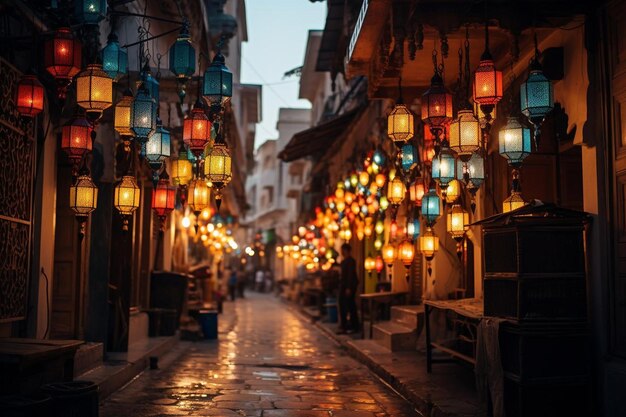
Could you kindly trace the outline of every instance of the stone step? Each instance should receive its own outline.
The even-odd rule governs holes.
[[[103,343],[87,342],[79,347],[74,357],[74,375],[75,377],[102,365],[103,361],[104,353]]]
[[[404,306],[391,306],[391,320],[398,323],[418,330],[418,335],[423,326],[424,320],[424,305],[406,305]]]
[[[416,349],[417,339],[417,333],[415,329],[392,321],[384,321],[386,322],[374,323],[373,330],[372,339],[385,348],[393,352],[397,351],[414,350]]]

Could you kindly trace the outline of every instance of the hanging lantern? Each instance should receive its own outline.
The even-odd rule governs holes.
[[[392,266],[397,257],[397,252],[396,248],[393,244],[389,243],[386,243],[382,248],[382,257],[386,264],[390,267]]]
[[[423,180],[420,176],[409,186],[409,195],[410,201],[417,205],[415,206],[421,207],[422,203],[422,199],[425,193],[425,188]]]
[[[195,50],[191,42],[189,30],[189,23],[185,20],[183,23],[182,29],[175,42],[170,48],[169,53],[169,61],[170,71],[178,78],[186,79],[191,78],[195,71],[196,55]]]
[[[374,248],[378,251],[380,251],[383,246],[383,243],[380,238],[377,238],[374,242]]]
[[[142,143],[146,142],[151,135],[156,131],[157,107],[157,103],[148,90],[145,83],[141,83],[131,107],[130,117],[131,123],[131,129],[138,140]]]
[[[219,51],[215,56],[211,64],[206,70],[204,74],[203,91],[203,96],[204,98],[210,106],[223,105],[232,97],[233,89],[232,73],[228,69],[225,64],[225,58]]]
[[[450,181],[448,185],[445,190],[445,199],[446,203],[451,204],[455,202],[459,198],[461,194],[461,186],[459,180],[453,179],[455,180]]]
[[[431,165],[436,153],[434,141],[423,142],[425,143],[422,146],[422,150],[421,154],[422,160],[425,165]]]
[[[375,270],[376,266],[376,261],[373,257],[369,256],[368,255],[365,259],[364,264],[364,268],[369,275]]]
[[[384,261],[380,255],[378,255],[375,259],[375,269],[380,279],[380,275],[382,271],[384,268]]]
[[[196,215],[200,213],[205,208],[209,207],[210,203],[210,189],[207,185],[205,180],[201,179],[195,179],[191,181],[188,187],[188,195],[187,202],[190,208]]]
[[[134,136],[134,131],[132,130],[131,119],[131,109],[134,99],[131,89],[126,89],[124,92],[122,97],[115,107],[114,120],[114,129],[122,136]]]
[[[405,142],[412,138],[414,134],[414,118],[413,114],[403,103],[398,102],[388,117],[387,123],[388,135],[394,142]]]
[[[198,100],[193,108],[190,116],[186,117],[183,123],[183,140],[193,154],[199,156],[203,151],[205,147],[211,140],[211,123],[205,113],[202,103]]]
[[[386,181],[386,177],[384,174],[380,173],[376,175],[375,180],[375,184],[376,184],[378,188],[382,188],[385,185]]]
[[[232,175],[232,159],[230,151],[225,143],[218,139],[214,145],[214,146],[207,150],[204,162],[204,173],[207,181],[211,181],[217,189],[220,189],[231,181]]]
[[[123,218],[123,230],[128,231],[128,216],[131,216],[140,204],[140,190],[137,184],[135,177],[130,175],[124,175],[121,181],[115,188],[114,193],[114,205]]]
[[[172,173],[172,180],[175,185],[187,185],[191,180],[193,173],[193,167],[187,156],[187,152],[184,148],[178,152],[178,158],[173,159],[170,163],[170,170]]]
[[[401,180],[399,176],[395,176],[388,184],[387,194],[387,198],[390,203],[394,206],[399,206],[405,198],[406,192],[406,188],[403,181]]]
[[[522,197],[520,192],[513,191],[508,198],[504,200],[503,205],[503,213],[507,213],[522,207],[526,205],[526,203]]]
[[[389,201],[387,197],[383,195],[383,196],[380,197],[379,204],[380,210],[384,212],[385,211],[386,211],[389,206]]]
[[[92,125],[84,117],[78,116],[69,121],[62,127],[61,144],[61,150],[65,152],[74,165],[77,166],[79,162],[86,153],[92,151],[92,138],[91,140]]]
[[[426,221],[427,224],[430,225],[434,224],[441,215],[441,201],[435,190],[436,189],[431,189],[423,196],[422,203],[422,215]]]
[[[88,68],[76,76],[76,103],[80,106],[85,109],[88,119],[95,121],[101,117],[103,110],[111,106],[113,93],[112,80],[102,69],[101,64],[91,64],[86,67]]]
[[[474,153],[467,162],[461,164],[457,164],[457,179],[464,182],[470,188],[479,188],[483,183],[485,178],[484,163],[483,157],[478,153]]]
[[[72,78],[80,72],[82,56],[81,57],[82,46],[80,42],[74,38],[69,28],[60,28],[55,33],[54,37],[46,41],[44,45],[44,66],[49,73],[55,78],[58,88],[58,94],[59,98],[65,98],[66,89],[70,83]]]
[[[506,126],[501,129],[499,133],[499,151],[501,155],[507,159],[509,164],[513,166],[519,166],[522,162],[531,152],[531,136],[530,129],[520,124],[518,118],[514,117],[509,117]]]
[[[103,71],[107,73],[110,78],[117,81],[123,76],[127,74],[128,68],[128,55],[125,49],[120,47],[117,35],[115,33],[111,32],[108,37],[107,44],[101,51],[102,67]]]
[[[170,157],[171,153],[171,139],[170,132],[163,127],[161,119],[157,117],[157,125],[155,133],[151,135],[147,142],[142,145],[142,152],[152,170],[156,171],[160,169],[166,158]]]
[[[367,171],[361,171],[359,174],[359,184],[364,187],[367,187],[369,183],[370,177]]]
[[[103,20],[107,13],[107,0],[75,0],[74,3],[75,7],[74,14],[77,19],[86,24],[98,24],[102,20]]]
[[[165,174],[158,182],[152,193],[152,208],[154,212],[158,217],[160,221],[162,230],[164,224],[164,220],[175,207],[176,197],[176,188],[170,185],[167,177]]]
[[[410,171],[414,167],[415,167],[418,161],[417,151],[414,145],[407,143],[402,146],[401,153],[401,163],[402,169],[406,172]]]
[[[384,223],[382,220],[378,220],[375,225],[375,232],[379,235],[381,235],[384,231]]]
[[[69,205],[77,217],[86,217],[97,208],[98,189],[87,172],[82,174],[83,175],[78,176],[74,184],[70,188],[70,201]]]
[[[447,90],[444,85],[443,79],[437,70],[431,80],[431,86],[422,96],[421,106],[422,112],[422,120],[429,126],[435,137],[439,137],[445,124],[451,120],[453,115],[453,109],[452,96]]]
[[[456,158],[449,148],[444,146],[437,157],[433,159],[432,166],[432,178],[437,181],[442,189],[446,188],[449,182],[453,180],[456,176]]]
[[[371,237],[374,231],[374,228],[372,224],[373,220],[371,217],[367,217],[365,218],[364,231],[364,235],[367,237]]]
[[[472,110],[459,110],[457,118],[450,124],[449,131],[449,148],[458,155],[461,160],[468,159],[472,153],[480,149],[482,137],[480,126],[478,121],[474,115]]]
[[[409,240],[405,240],[399,244],[398,249],[398,257],[405,267],[408,270],[412,264],[414,259],[415,253],[415,248],[413,243]]]
[[[480,105],[480,108],[485,115],[486,121],[488,125],[492,119],[491,115],[497,103],[502,99],[503,93],[503,87],[502,72],[497,70],[493,59],[489,49],[489,35],[488,26],[486,23],[485,28],[485,50],[482,55],[480,60],[479,65],[474,74],[473,93],[474,101]]]
[[[376,149],[373,154],[372,156],[372,160],[375,164],[379,166],[383,166],[385,162],[385,157],[383,153],[380,149]]]
[[[534,138],[536,144],[540,135],[540,129],[546,115],[551,112],[554,107],[554,93],[552,83],[544,74],[538,57],[539,53],[536,45],[536,51],[535,56],[531,62],[529,77],[520,87],[521,112],[528,118],[535,128]],[[537,41],[535,37],[535,46]]]
[[[425,257],[428,262],[432,261],[432,260],[439,249],[439,240],[430,227],[428,227],[426,231],[420,236],[418,246],[420,251]],[[429,268],[430,271],[430,265]]]
[[[44,109],[44,87],[34,75],[23,75],[20,79],[17,86],[15,102],[17,111],[19,112],[21,116],[30,117],[35,117]]]
[[[137,83],[138,88],[143,84],[144,84],[150,95],[158,105],[160,96],[159,88],[160,84],[158,80],[152,74],[152,72],[148,62],[147,61],[141,71],[141,75],[140,79]]]
[[[410,239],[414,241],[419,237],[420,233],[421,225],[418,217],[415,215],[408,219],[406,231],[407,231],[407,235]]]
[[[447,232],[456,240],[462,239],[464,236],[467,228],[469,224],[469,213],[465,210],[459,205],[455,204],[450,210],[447,215]]]

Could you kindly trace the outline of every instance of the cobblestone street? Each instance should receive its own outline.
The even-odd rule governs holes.
[[[367,368],[350,357],[312,325],[302,320],[273,296],[252,294],[248,298],[227,304],[224,320],[230,315],[233,324],[226,333],[221,333],[219,342],[182,343],[178,350],[170,353],[177,359],[160,361],[161,370],[148,370],[123,389],[111,396],[101,408],[101,417],[131,416],[136,417],[185,415],[202,416],[325,417],[418,416],[410,405],[380,382]]]

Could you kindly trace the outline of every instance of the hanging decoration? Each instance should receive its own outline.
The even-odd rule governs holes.
[[[47,40],[44,45],[44,66],[49,73],[55,78],[57,85],[57,93],[60,100],[65,99],[67,88],[71,82],[72,78],[80,72],[82,57],[82,46],[80,42],[74,38],[69,28],[64,27],[57,30],[52,38]]]
[[[233,87],[232,74],[226,66],[225,63],[225,58],[218,49],[211,64],[206,70],[204,74],[203,89],[202,95],[210,107],[222,106],[228,102],[232,96],[233,92]]]
[[[117,185],[114,190],[114,206],[122,217],[123,223],[122,231],[129,231],[129,217],[131,217],[140,204],[140,190],[138,185],[134,176],[130,175],[125,175]]]
[[[85,235],[86,231],[85,227],[89,214],[97,208],[98,193],[98,189],[91,178],[88,170],[84,169],[76,179],[74,183],[70,187],[69,200],[70,198],[69,206],[74,212],[80,226],[79,233],[79,237],[82,239]]]
[[[205,113],[204,107],[199,98],[195,104],[190,115],[184,119],[183,126],[183,140],[193,154],[197,158],[203,153],[205,146],[211,141],[211,123]]]
[[[150,93],[144,82],[142,82],[139,87],[136,95],[133,101],[130,114],[131,130],[140,143],[145,143],[148,139],[156,130],[157,108],[157,103]]]
[[[61,150],[66,153],[72,164],[75,173],[84,155],[92,150],[92,144],[91,133],[93,129],[88,120],[81,116],[76,116],[76,117],[67,122],[62,128],[61,141]]]
[[[419,237],[418,242],[419,251],[423,254],[427,262],[427,271],[429,276],[433,275],[432,274],[432,270],[431,263],[439,249],[439,241],[438,237],[434,234],[431,227],[428,227],[424,233]]]
[[[153,173],[153,182],[156,183],[159,179],[159,172],[163,166],[165,160],[171,156],[171,137],[169,131],[164,128],[162,122],[157,115],[157,125],[155,133],[150,136],[147,142],[142,144],[142,154],[147,161]]]
[[[35,117],[44,109],[44,87],[34,75],[27,74],[22,76],[17,84],[15,101],[17,110],[20,115],[26,117]]]
[[[216,190],[215,194],[216,204],[219,211],[221,203],[221,190],[232,180],[232,159],[229,149],[224,141],[221,133],[217,133],[215,144],[209,149],[207,149],[204,164],[204,172],[206,180],[211,182]]]
[[[92,25],[96,25],[106,17],[107,11],[107,0],[74,0],[74,15],[77,19],[85,24]]]
[[[439,196],[434,188],[432,188],[422,197],[422,217],[426,220],[427,225],[432,226],[437,220],[441,215],[441,201]]]
[[[433,51],[434,74],[432,78],[430,87],[422,96],[421,107],[422,113],[421,118],[424,123],[428,125],[436,141],[441,140],[441,136],[444,132],[446,124],[452,119],[453,113],[453,107],[452,96],[445,87],[442,75],[443,68],[437,64],[437,52]]]
[[[128,55],[126,50],[120,47],[117,35],[113,31],[108,35],[107,45],[102,49],[101,53],[102,67],[103,71],[107,73],[109,77],[116,81],[126,75],[128,70]]]
[[[176,187],[170,185],[169,178],[165,169],[164,169],[161,174],[152,194],[152,209],[159,219],[160,225],[160,233],[163,233],[164,229],[165,221],[170,212],[172,212],[175,207],[176,199]]]
[[[101,117],[104,110],[111,106],[113,94],[112,80],[102,69],[102,65],[98,64],[90,64],[84,71],[77,75],[76,80],[76,103],[85,110],[87,118],[93,123],[97,122]]]
[[[485,116],[486,126],[490,126],[493,119],[492,114],[497,103],[502,99],[503,93],[503,87],[502,72],[496,69],[494,61],[489,49],[489,32],[488,23],[485,23],[485,50],[482,55],[478,67],[475,72],[474,77],[473,92],[474,100],[480,107],[480,109]]]

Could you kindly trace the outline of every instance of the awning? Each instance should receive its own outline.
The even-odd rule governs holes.
[[[335,142],[347,134],[350,130],[350,126],[357,120],[359,115],[367,108],[367,105],[362,105],[341,115],[310,128],[295,134],[290,141],[279,154],[278,157],[285,162],[290,162],[302,158],[324,152]]]

